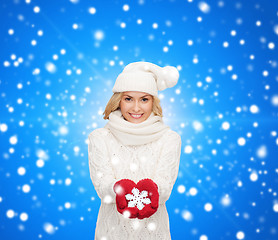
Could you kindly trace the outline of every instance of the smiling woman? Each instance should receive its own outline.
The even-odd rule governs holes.
[[[94,130],[89,136],[89,144],[88,148],[90,173],[91,179],[102,204],[100,208],[96,226],[95,239],[113,239],[117,240],[138,239],[162,239],[167,240],[171,239],[168,215],[165,203],[169,198],[178,173],[181,149],[181,137],[168,126],[164,124],[162,117],[162,110],[158,96],[158,90],[172,87],[177,83],[179,74],[176,68],[170,66],[162,68],[149,62],[138,62],[127,65],[118,77],[112,90],[114,94],[110,99],[104,111],[104,118],[110,121],[102,128]]]

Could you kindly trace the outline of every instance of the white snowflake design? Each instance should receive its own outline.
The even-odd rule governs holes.
[[[148,194],[148,192],[144,190],[140,193],[140,191],[136,188],[135,187],[132,189],[132,193],[134,194],[126,194],[125,196],[128,201],[129,199],[128,206],[129,207],[133,207],[137,206],[138,209],[141,210],[144,208],[144,204],[150,204],[151,202],[149,198],[147,198]]]

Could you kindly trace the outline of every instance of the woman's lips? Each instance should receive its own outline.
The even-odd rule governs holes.
[[[130,114],[132,118],[137,119],[141,118],[143,114],[142,114],[138,117],[133,116],[130,112],[129,114]],[[136,114],[134,115],[138,115],[140,114]]]

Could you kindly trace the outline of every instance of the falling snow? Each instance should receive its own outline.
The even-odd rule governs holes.
[[[106,124],[102,114],[112,93],[113,82],[126,64],[135,61],[148,61],[163,66],[170,65],[178,68],[180,75],[179,82],[174,88],[159,92],[163,113],[163,121],[182,136],[182,146],[180,168],[167,208],[171,221],[171,234],[173,239],[196,239],[200,240],[223,239],[278,239],[278,198],[277,194],[278,168],[277,162],[278,150],[278,92],[277,88],[278,76],[277,42],[278,28],[278,6],[275,1],[182,1],[112,1],[108,6],[102,1],[70,0],[48,5],[41,1],[25,0],[14,0],[1,3],[1,46],[1,70],[0,83],[1,111],[0,132],[1,136],[0,193],[1,232],[0,238],[21,239],[49,239],[59,239],[70,231],[74,232],[73,236],[79,236],[81,228],[84,239],[92,239],[100,201],[90,181],[88,170],[87,137],[90,132]],[[154,231],[160,226],[150,220],[147,231]],[[132,173],[139,170],[136,162],[127,166]],[[116,156],[110,159],[111,166],[119,165],[120,159]],[[133,229],[140,229],[140,221],[133,221]],[[105,202],[111,204],[113,198],[107,194]],[[149,159],[142,155],[139,160],[145,163]]]

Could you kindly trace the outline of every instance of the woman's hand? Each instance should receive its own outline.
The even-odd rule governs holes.
[[[118,212],[129,218],[136,218],[138,215],[138,208],[136,207],[128,207],[128,203],[126,199],[126,195],[131,193],[133,188],[137,186],[136,185],[132,180],[126,179],[121,179],[121,180],[115,183],[113,187],[113,189],[116,194],[116,203]]]
[[[147,218],[154,214],[157,211],[159,199],[158,188],[156,184],[150,179],[142,179],[136,184],[131,180],[127,179],[123,179],[117,182],[116,182],[113,188],[116,195],[116,203],[118,212],[130,218],[136,218],[140,219]]]
[[[147,218],[154,214],[157,210],[158,209],[159,197],[158,189],[157,184],[150,179],[141,179],[137,184],[137,189],[138,187],[139,191],[143,191],[144,190],[148,192],[148,196],[151,202],[150,204],[146,205],[145,206],[140,212],[139,210],[138,218],[140,219]]]

